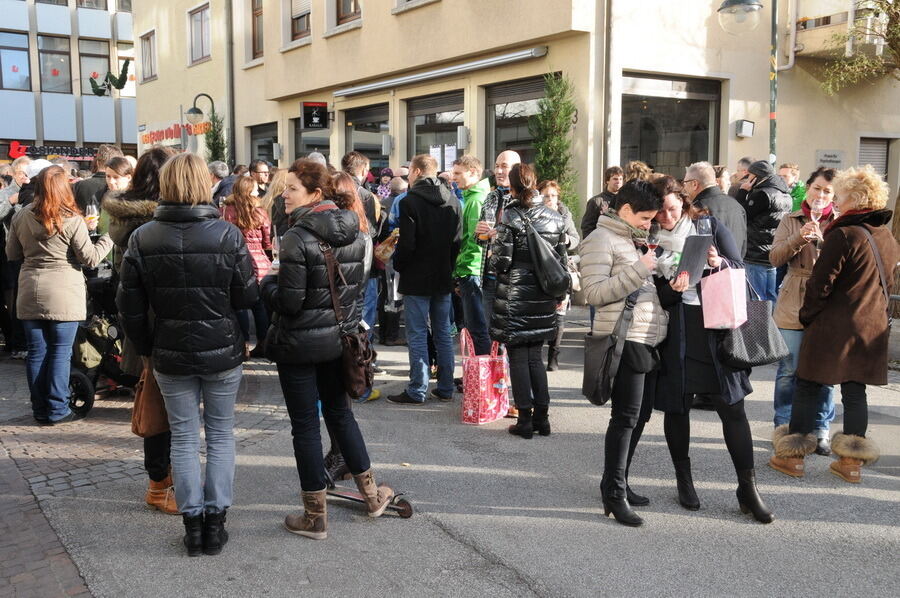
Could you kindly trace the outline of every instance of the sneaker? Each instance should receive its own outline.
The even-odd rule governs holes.
[[[382,368],[376,363],[377,364],[373,364],[373,372],[376,374],[382,374],[386,371]]]
[[[360,403],[364,403],[369,401],[373,401],[377,400],[381,398],[381,390],[372,388],[367,394],[360,397],[356,402]]]
[[[452,392],[449,396],[445,396],[436,389],[433,389],[429,394],[430,398],[442,401],[443,402],[448,402],[453,400]]]
[[[53,426],[67,423],[82,419],[83,416],[77,414],[73,411],[70,411],[68,414],[57,420],[48,420],[49,424]]]
[[[399,394],[387,396],[387,401],[398,404],[414,404],[419,405],[424,404],[425,400],[417,400],[412,397],[408,395],[406,391],[404,391]]]
[[[12,359],[21,360],[25,360],[27,357],[27,351],[22,350],[20,351],[14,351],[10,354]]]
[[[826,456],[830,456],[832,453],[830,439],[827,437],[823,438],[817,438],[817,445],[814,452],[819,455]]]

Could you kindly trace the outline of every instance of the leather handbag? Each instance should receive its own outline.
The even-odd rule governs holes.
[[[169,425],[163,397],[151,368],[144,368],[134,391],[134,400],[132,414],[132,432],[139,437],[146,438],[158,435],[169,430]]]
[[[737,328],[725,331],[718,345],[718,356],[721,363],[734,369],[745,369],[775,363],[791,354],[772,316],[772,302],[762,300],[750,285],[751,297],[747,302],[747,321]]]
[[[532,260],[537,281],[542,290],[551,297],[562,298],[568,293],[572,282],[567,266],[563,264],[560,256],[556,251],[537,231],[530,220],[524,212],[517,210],[525,223],[529,250]]]
[[[640,289],[630,294],[626,299],[623,311],[620,315],[612,334],[603,336],[596,336],[591,333],[585,336],[585,350],[583,376],[582,393],[591,403],[598,406],[603,405],[611,398],[616,374],[620,364],[626,338],[633,316],[633,311]]]
[[[343,278],[339,265],[329,244],[320,240],[319,245],[324,255],[331,299],[338,326],[341,331],[340,339],[342,347],[342,371],[345,390],[351,398],[357,399],[364,395],[374,384],[374,365],[377,355],[371,344],[367,330],[360,325],[353,332],[345,333],[345,320],[336,283],[338,277]]]

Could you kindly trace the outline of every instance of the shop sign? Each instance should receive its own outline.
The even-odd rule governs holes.
[[[302,123],[304,129],[328,129],[328,123],[327,102],[302,102]]]
[[[829,168],[833,168],[839,170],[844,168],[845,156],[845,152],[841,150],[816,150],[816,165]]]
[[[35,158],[54,156],[75,159],[92,159],[96,152],[95,148],[69,146],[42,146],[24,145],[17,141],[12,141],[9,146],[8,155],[11,159],[15,159],[24,156]]]
[[[194,125],[188,124],[182,125],[176,123],[166,129],[154,130],[141,135],[141,143],[145,145],[151,145],[166,140],[180,140],[183,132],[189,136],[206,134],[211,129],[211,123],[207,121]]]

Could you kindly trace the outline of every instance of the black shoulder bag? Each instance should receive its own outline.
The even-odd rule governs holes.
[[[640,290],[632,292],[626,299],[624,308],[611,335],[603,336],[596,336],[592,334],[585,335],[585,348],[582,393],[591,403],[599,406],[605,404],[611,397],[614,383],[621,359],[627,334],[633,318],[633,312]]]
[[[516,210],[526,225],[526,232],[529,250],[534,266],[534,271],[539,285],[546,294],[555,298],[563,297],[570,291],[571,279],[567,267],[563,263],[558,253],[537,231],[528,217],[522,210]]]

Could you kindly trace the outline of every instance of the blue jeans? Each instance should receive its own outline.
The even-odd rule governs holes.
[[[463,310],[465,325],[472,338],[476,355],[485,355],[490,353],[491,345],[487,322],[485,318],[481,280],[480,276],[469,276],[459,279],[460,297]]]
[[[498,284],[496,276],[485,276],[482,281],[482,294],[485,320],[489,330],[490,328],[494,307],[494,302]]]
[[[778,290],[776,284],[777,273],[775,267],[757,264],[745,263],[745,271],[747,279],[750,284],[762,300],[771,300],[773,307],[777,299]]]
[[[369,327],[368,334],[370,342],[373,342],[374,330],[377,320],[378,290],[379,292],[378,277],[374,278],[369,278],[364,289],[364,301],[362,318]]]
[[[449,294],[429,296],[420,296],[404,295],[404,301],[410,369],[410,381],[406,391],[409,396],[418,401],[424,402],[429,380],[428,334],[429,317],[437,358],[438,374],[437,391],[444,396],[452,396],[454,389],[453,378],[455,358],[450,330],[450,312],[451,300]]]
[[[69,401],[69,382],[72,348],[78,327],[78,322],[69,322],[46,320],[22,320],[26,337],[27,349],[26,372],[32,404],[33,416],[37,419],[48,419],[52,422],[59,420],[70,414]]]
[[[242,376],[242,366],[212,374],[196,375],[169,375],[153,370],[164,399],[171,431],[171,457],[177,506],[183,515],[194,516],[207,512],[221,512],[232,504],[235,461],[235,446],[233,433],[235,400]],[[200,399],[203,403],[203,418],[206,437],[207,458],[205,484],[201,481],[200,452]]]
[[[796,386],[796,370],[801,342],[804,334],[802,330],[779,329],[790,351],[790,355],[779,362],[777,371],[774,398],[774,426],[778,426],[790,423],[793,402]],[[820,437],[827,437],[831,422],[835,416],[835,407],[832,386],[822,385],[818,400],[816,414],[815,429]]]

